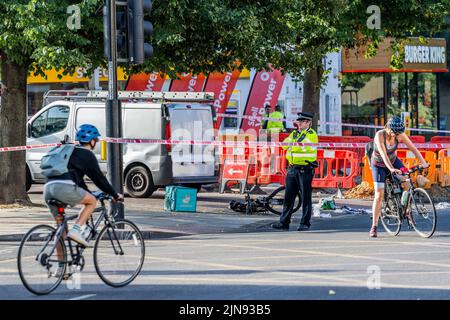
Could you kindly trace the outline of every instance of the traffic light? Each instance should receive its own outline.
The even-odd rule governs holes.
[[[152,7],[152,0],[127,0],[126,4],[122,1],[117,3],[117,7],[125,8],[116,12],[116,29],[117,53],[119,62],[126,62],[134,64],[142,64],[144,60],[153,56],[153,48],[151,44],[145,42],[145,39],[149,37],[153,34],[153,24],[149,21],[145,20],[146,15],[150,15]],[[110,51],[110,44],[107,31],[109,27],[109,17],[105,6],[103,9],[104,35],[104,49],[105,57],[109,59]]]
[[[142,64],[146,58],[147,59],[153,56],[153,48],[151,44],[145,42],[145,39],[149,37],[153,34],[153,24],[149,21],[145,20],[146,16],[151,14],[152,6],[152,0],[128,0],[127,4],[128,20],[128,54],[129,62],[133,64]]]
[[[117,55],[120,60],[128,60],[128,52],[127,35],[128,31],[127,18],[127,14],[126,9],[122,11],[116,11],[116,35],[117,51]],[[109,20],[109,14],[107,11],[106,5],[103,8],[103,15],[104,37],[104,53],[106,58],[109,59],[110,57],[110,46],[109,35],[107,31],[110,27]]]

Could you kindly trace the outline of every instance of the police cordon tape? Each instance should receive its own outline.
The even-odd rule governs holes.
[[[62,145],[59,143],[54,143],[52,144],[34,145],[24,146],[6,147],[0,147],[0,152],[23,151],[23,150],[36,149],[45,148],[57,146]]]
[[[278,142],[256,141],[213,141],[191,140],[172,140],[150,139],[139,139],[115,138],[105,137],[99,141],[114,143],[152,144],[171,145],[192,145],[215,146],[238,147],[255,147],[259,146],[274,147],[286,146],[287,147],[299,146],[303,147],[310,146],[308,147],[327,148],[365,148],[366,143],[292,143]],[[61,143],[54,143],[52,144],[32,145],[26,146],[4,147],[0,147],[0,152],[22,151],[32,149],[47,148],[61,145]],[[450,148],[450,143],[423,143],[414,145],[420,149],[443,149]],[[399,144],[399,148],[407,148],[407,146],[403,144]]]
[[[238,115],[218,113],[217,112],[216,116],[226,118],[244,119],[253,120],[258,120],[259,122],[267,120],[273,122],[292,122],[295,120],[271,118],[260,116]],[[335,122],[324,122],[318,121],[318,125],[338,125],[348,127],[356,127],[374,129],[383,129],[385,126],[367,125],[353,124],[349,123]],[[423,129],[411,128],[406,128],[406,130],[415,131],[425,132],[444,133],[450,133],[450,130]]]

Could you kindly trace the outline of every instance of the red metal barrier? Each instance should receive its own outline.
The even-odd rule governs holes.
[[[450,136],[434,136],[430,138],[430,143],[450,143]],[[429,149],[425,149],[428,150],[433,151],[437,153],[442,149],[436,148],[431,148]]]
[[[414,143],[425,143],[426,140],[424,136],[416,135],[411,135],[413,136],[409,136],[410,140]]]

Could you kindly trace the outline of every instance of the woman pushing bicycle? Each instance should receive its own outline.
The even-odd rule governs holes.
[[[370,237],[377,237],[377,230],[384,194],[385,182],[389,172],[393,175],[402,175],[402,168],[405,168],[401,160],[397,157],[396,152],[399,143],[405,144],[414,154],[419,159],[424,169],[429,167],[424,158],[405,133],[405,125],[400,117],[394,115],[387,123],[384,129],[377,132],[374,138],[374,149],[370,161],[371,169],[374,183],[375,193],[372,210],[373,214],[372,226],[370,230]],[[409,187],[406,182],[402,186],[405,190]]]

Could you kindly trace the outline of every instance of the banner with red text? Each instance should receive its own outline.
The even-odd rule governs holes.
[[[219,73],[212,73],[208,76],[205,87],[204,92],[213,92],[215,97],[214,106],[217,113],[225,113],[227,106],[237,82],[239,78],[241,72],[238,70],[234,70],[233,72]],[[222,118],[218,118],[215,125],[215,128],[219,128],[222,120]]]
[[[172,81],[169,91],[184,92],[202,92],[203,87],[206,77],[202,74],[198,74],[200,75],[193,76],[190,74],[184,74],[180,76],[180,79],[176,79]]]
[[[261,122],[260,117],[264,115],[264,109],[266,105],[274,106],[276,104],[284,82],[285,76],[278,70],[274,70],[270,71],[261,71],[256,74],[251,87],[248,100],[245,108],[244,115],[251,117],[247,119],[243,119],[241,123],[241,128],[245,131],[249,129],[254,129],[259,130]]]
[[[129,80],[127,84],[126,91],[144,91],[157,92],[161,91],[165,81],[165,78],[161,76],[157,71],[153,73],[147,74],[143,73],[132,75]]]

